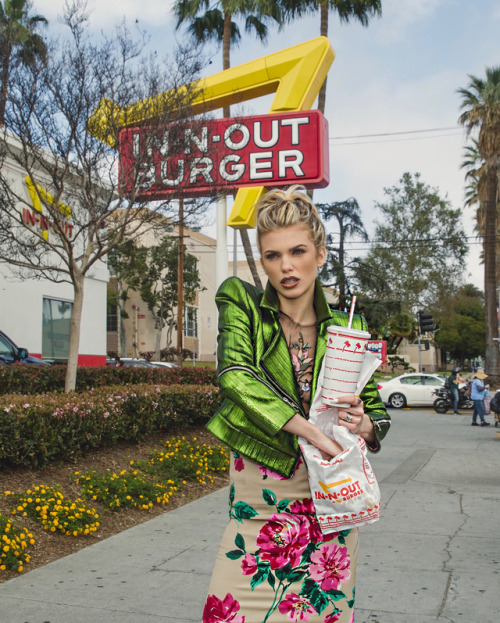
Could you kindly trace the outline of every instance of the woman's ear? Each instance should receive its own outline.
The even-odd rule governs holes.
[[[322,267],[326,260],[326,248],[327,247],[323,246],[318,250],[317,255],[317,263],[318,269]]]

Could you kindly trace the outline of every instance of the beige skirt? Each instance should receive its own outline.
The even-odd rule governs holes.
[[[203,614],[202,623],[286,623],[295,622],[326,623],[354,623],[355,580],[358,545],[358,530],[354,529],[326,535],[321,533],[315,514],[310,492],[306,465],[302,461],[293,476],[288,480],[232,452],[230,472],[229,507],[230,520],[219,549]]]

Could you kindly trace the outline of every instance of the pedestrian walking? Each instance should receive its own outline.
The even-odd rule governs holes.
[[[460,374],[461,369],[460,367],[456,367],[452,369],[451,374],[448,378],[447,382],[447,386],[451,392],[453,398],[454,414],[459,414],[458,410],[459,398],[459,384],[464,383],[466,379]]]
[[[478,368],[473,377],[471,389],[471,398],[474,403],[474,408],[471,426],[478,426],[477,417],[479,417],[482,426],[490,426],[489,422],[486,422],[484,416],[484,399],[486,392],[486,388],[484,384],[484,380],[489,377],[487,376],[482,368]]]
[[[300,454],[298,436],[308,439],[327,462],[341,452],[342,448],[308,420],[309,407],[314,395],[324,353],[329,325],[348,326],[348,313],[330,309],[316,275],[325,260],[325,231],[316,208],[302,187],[294,186],[285,191],[270,191],[257,206],[257,242],[268,281],[265,293],[233,276],[222,283],[216,296],[219,311],[218,376],[223,403],[208,425],[208,429],[231,448],[229,499],[230,520],[219,549],[202,618],[202,623],[214,623],[223,621],[285,623],[295,621],[351,623],[354,619],[356,562],[359,549],[357,529],[322,535],[309,487],[307,466]],[[371,451],[376,452],[389,427],[390,421],[372,378],[358,398],[352,395],[338,400],[350,406],[339,410],[339,424],[362,437]],[[366,320],[355,314],[352,328],[366,329]]]

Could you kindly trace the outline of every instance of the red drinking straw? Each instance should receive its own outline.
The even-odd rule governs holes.
[[[349,315],[348,324],[347,328],[349,329],[351,328],[354,311],[356,299],[356,296],[353,296],[351,302],[350,311]]]

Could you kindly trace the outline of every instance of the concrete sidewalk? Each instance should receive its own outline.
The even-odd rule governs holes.
[[[470,416],[439,415],[429,411],[393,411],[393,425],[380,454],[370,457],[383,493],[383,514],[378,523],[362,528],[357,583],[356,623],[498,623],[500,614],[500,444],[494,427],[470,427]],[[227,521],[227,490],[222,490],[80,551],[0,585],[0,623],[199,623],[218,543]]]

